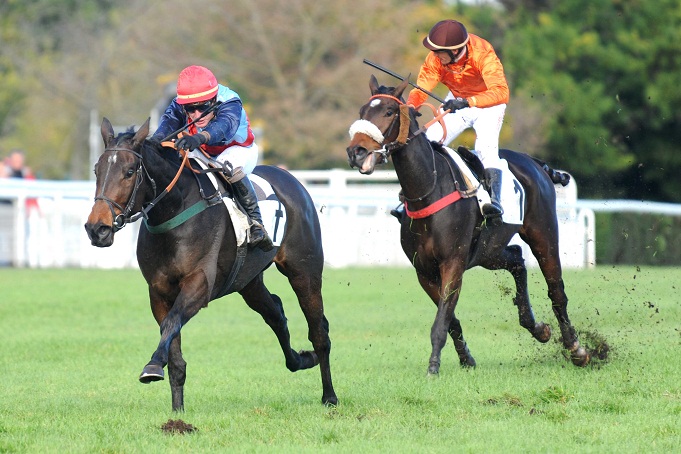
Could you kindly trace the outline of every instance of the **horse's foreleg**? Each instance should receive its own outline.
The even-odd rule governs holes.
[[[183,391],[186,378],[186,362],[183,358],[181,348],[181,333],[178,333],[171,343],[169,352],[168,371],[172,400],[172,407],[173,411],[184,411],[184,398]]]
[[[472,356],[464,339],[460,323],[454,314],[448,331],[453,341],[461,366],[465,368],[468,367],[475,367],[476,365],[475,359]]]
[[[428,375],[435,375],[439,373],[441,352],[446,342],[447,334],[451,335],[461,366],[466,367],[475,367],[476,363],[470,352],[464,339],[460,323],[454,313],[460,292],[463,270],[453,274],[458,277],[442,279],[442,284],[438,285],[420,274],[418,276],[420,284],[438,307],[436,317],[431,329],[431,340],[432,350],[429,360]],[[452,274],[442,272],[443,276]]]
[[[157,302],[160,298],[150,289],[150,294],[152,302],[152,311],[160,326],[160,341],[148,364],[144,368],[139,378],[142,383],[148,383],[165,379],[163,369],[168,363],[171,346],[174,340],[179,334],[182,327],[203,307],[208,303],[208,288],[205,276],[201,271],[192,276],[185,278],[181,284],[182,290],[167,313],[164,305]],[[177,347],[177,355],[173,355],[179,370],[185,371],[186,366],[182,358],[178,342]],[[178,384],[185,381],[179,376],[185,376],[183,371],[178,377]]]

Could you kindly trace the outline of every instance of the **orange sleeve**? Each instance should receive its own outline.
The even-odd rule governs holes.
[[[439,61],[431,51],[421,67],[417,78],[416,85],[428,91],[432,91],[441,81],[441,75]],[[427,99],[429,95],[418,89],[414,88],[410,92],[407,100],[407,104],[412,105],[416,108],[420,107]]]
[[[502,64],[494,51],[490,46],[475,56],[472,63],[478,69],[487,89],[479,93],[467,97],[471,106],[482,107],[488,107],[500,104],[508,103],[510,95]]]

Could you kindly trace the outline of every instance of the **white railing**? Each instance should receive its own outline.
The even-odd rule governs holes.
[[[137,267],[135,251],[139,222],[127,226],[116,234],[114,245],[103,249],[91,246],[83,227],[92,206],[95,189],[93,181],[60,181],[0,179],[0,200],[7,201],[0,204],[0,264],[21,267],[85,267],[114,268]],[[329,267],[363,266],[411,266],[400,247],[399,224],[388,212],[398,204],[399,185],[393,171],[378,171],[369,176],[361,175],[357,171],[334,169],[326,171],[291,171],[308,189],[316,204],[322,228],[325,261]],[[578,200],[576,186],[573,181],[567,188],[557,188],[561,259],[565,267],[579,268],[595,266],[595,232],[594,207]],[[512,242],[522,245],[528,266],[536,266],[536,262],[525,244],[516,237]],[[34,209],[28,199],[37,199],[38,209]]]

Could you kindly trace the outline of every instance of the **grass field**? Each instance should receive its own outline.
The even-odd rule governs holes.
[[[0,452],[20,453],[353,452],[568,452],[572,453],[675,452],[681,451],[681,309],[678,296],[681,268],[600,267],[594,270],[565,272],[571,319],[585,339],[604,338],[611,348],[610,359],[579,370],[564,359],[543,281],[537,270],[530,270],[530,290],[536,316],[554,327],[554,339],[542,346],[520,327],[511,301],[512,281],[509,275],[476,269],[467,272],[457,313],[478,368],[462,371],[450,341],[444,349],[440,377],[425,377],[430,349],[429,332],[436,310],[418,287],[412,269],[366,269],[326,270],[324,281],[325,308],[331,327],[333,380],[340,402],[337,408],[322,407],[319,368],[291,374],[286,368],[275,337],[264,323],[236,294],[211,303],[183,328],[183,348],[188,365],[184,413],[172,413],[168,381],[143,386],[136,379],[158,343],[158,328],[150,314],[144,280],[136,270],[32,270],[0,269]],[[304,320],[290,289],[275,270],[266,271],[269,288],[284,299],[294,349],[309,348]],[[166,434],[159,428],[170,419],[179,418],[198,429],[188,435]]]

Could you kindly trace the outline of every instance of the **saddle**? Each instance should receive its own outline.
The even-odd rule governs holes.
[[[476,197],[481,211],[483,206],[490,202],[489,190],[484,178],[484,167],[477,155],[464,146],[459,146],[456,150],[447,148],[436,142],[430,142],[435,151],[445,157],[446,160],[459,168],[466,190],[461,189],[462,197]],[[503,222],[507,224],[522,224],[524,216],[524,189],[508,167],[505,159],[500,159],[503,163],[502,171],[505,176],[502,180],[501,203],[504,208]]]
[[[248,216],[244,209],[235,201],[231,183],[234,178],[240,179],[240,175],[227,166],[220,167],[212,160],[207,159],[195,151],[190,151],[189,156],[196,165],[201,168],[201,171],[210,181],[218,196],[218,202],[223,201],[234,224],[237,237],[237,245],[246,244],[246,232],[249,228]],[[270,237],[275,247],[280,246],[286,224],[286,213],[284,208],[269,182],[256,174],[252,173],[249,177],[254,189],[260,210],[264,228]],[[239,167],[239,172],[243,171]]]

